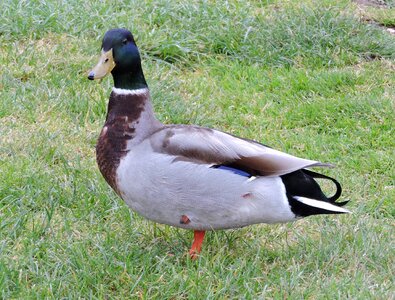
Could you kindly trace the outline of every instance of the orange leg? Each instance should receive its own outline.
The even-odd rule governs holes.
[[[205,231],[194,230],[194,239],[193,243],[189,252],[191,259],[196,259],[198,254],[201,252],[201,249],[205,234]]]

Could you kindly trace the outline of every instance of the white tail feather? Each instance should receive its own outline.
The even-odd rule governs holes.
[[[300,202],[310,206],[322,209],[329,211],[337,212],[342,213],[351,213],[350,211],[346,209],[332,204],[327,202],[316,200],[304,197],[297,196],[293,197]]]

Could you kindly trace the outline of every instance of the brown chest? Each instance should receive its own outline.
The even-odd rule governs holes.
[[[111,187],[117,192],[118,192],[116,181],[116,171],[122,158],[128,153],[127,146],[129,140],[133,139],[135,132],[135,128],[131,127],[127,117],[123,116],[119,116],[106,123],[101,132],[96,148],[96,157],[99,168],[102,174]]]

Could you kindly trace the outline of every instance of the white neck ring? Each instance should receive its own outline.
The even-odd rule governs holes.
[[[138,96],[147,94],[148,92],[148,88],[132,89],[134,90],[129,89],[125,89],[117,88],[113,87],[112,91],[117,94],[120,95],[134,95]]]

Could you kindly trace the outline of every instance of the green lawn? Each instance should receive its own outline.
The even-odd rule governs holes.
[[[362,22],[361,12],[349,1],[240,1],[152,1],[114,1],[48,0],[34,1],[2,0],[0,6],[0,299],[84,298],[105,299],[137,298],[151,299],[393,299],[395,295],[395,241],[394,237],[395,197],[395,37],[378,26]],[[126,27],[134,33],[143,57],[143,65],[159,119],[166,123],[185,123],[213,127],[262,142],[294,155],[336,164],[337,168],[323,171],[339,179],[344,189],[342,200],[349,199],[352,215],[312,217],[286,225],[256,225],[242,229],[208,233],[202,254],[197,261],[191,261],[187,255],[193,233],[152,223],[131,212],[111,190],[99,173],[95,161],[94,146],[105,117],[107,101],[112,85],[111,77],[99,83],[86,80],[87,71],[95,64],[100,51],[101,38],[108,28]],[[381,15],[389,25],[395,22],[395,8],[389,8]]]

